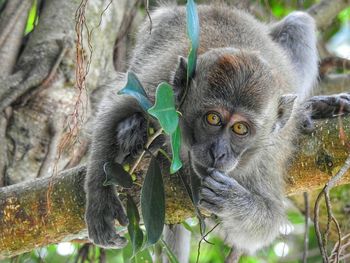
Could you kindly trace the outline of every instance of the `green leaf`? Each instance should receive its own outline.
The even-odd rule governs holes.
[[[162,238],[161,240],[161,244],[163,245],[163,249],[165,250],[170,263],[179,263],[178,259],[177,258],[173,253],[166,243]]]
[[[141,191],[141,206],[142,214],[146,230],[147,238],[147,243],[150,245],[155,244],[159,239],[163,231],[165,216],[165,201],[163,181],[161,170],[157,161],[154,156],[152,157]]]
[[[172,160],[170,168],[170,173],[172,174],[176,172],[182,167],[182,163],[180,157],[181,139],[181,131],[179,125],[178,125],[174,133],[171,134],[171,142],[172,156]]]
[[[125,188],[131,188],[133,184],[133,181],[129,173],[125,171],[122,165],[118,163],[114,163],[106,162],[103,167],[105,174],[106,178],[103,184],[103,186],[113,185],[117,185],[121,186]]]
[[[295,225],[298,224],[303,224],[305,223],[305,219],[303,215],[298,211],[289,211],[287,214],[288,219],[291,223]]]
[[[33,4],[29,12],[27,21],[25,29],[24,35],[26,35],[32,31],[33,31],[34,27],[37,23],[37,0],[34,0],[33,3]]]
[[[200,31],[199,20],[198,16],[197,7],[194,1],[195,0],[188,0],[187,3],[186,7],[187,27],[187,33],[189,40],[190,38],[191,45],[190,52],[188,56],[187,78],[187,81],[192,77],[195,71],[196,67],[197,56],[197,52],[199,45],[199,39]]]
[[[161,126],[168,135],[171,135],[176,129],[178,125],[179,119],[178,114],[176,111],[175,106],[174,93],[172,87],[167,83],[163,82],[158,85],[156,92],[156,100],[154,106],[148,110],[148,113],[158,119]]]
[[[127,216],[129,220],[128,231],[132,245],[133,249],[133,255],[134,255],[139,251],[142,246],[143,242],[143,233],[139,226],[140,218],[139,213],[136,205],[132,198],[128,195],[127,198]]]
[[[143,110],[147,111],[152,105],[148,98],[146,93],[143,87],[134,72],[128,71],[127,74],[127,82],[124,88],[119,91],[118,94],[121,95],[126,94],[131,96],[135,98],[143,109]]]

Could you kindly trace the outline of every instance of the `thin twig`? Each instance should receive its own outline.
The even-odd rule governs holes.
[[[321,192],[319,194],[315,202],[314,211],[314,220],[315,230],[319,248],[321,253],[322,258],[324,263],[329,263],[328,258],[326,250],[324,244],[323,245],[322,235],[320,231],[319,218],[319,212],[321,197],[323,196],[324,190],[327,187],[325,186]]]
[[[134,173],[137,167],[141,161],[146,152],[146,151],[155,139],[163,133],[163,129],[162,128],[160,129],[154,133],[152,137],[148,139],[147,144],[146,142],[145,149],[147,149],[143,151],[135,162],[131,169],[129,173],[132,174]]]
[[[197,256],[196,263],[200,262],[199,261],[200,253],[201,242],[206,239],[206,238],[210,233],[214,231],[214,229],[221,223],[217,223],[216,225],[203,236],[202,237],[199,242],[198,245]]]
[[[329,259],[327,254],[326,247],[327,235],[328,237],[330,226],[330,221],[334,222],[337,228],[339,239],[339,243],[335,253],[336,253],[336,259],[335,263],[339,261],[339,251],[341,243],[341,235],[339,225],[332,212],[330,203],[329,192],[340,180],[349,169],[350,167],[350,154],[342,167],[335,176],[331,178],[319,194],[316,200],[315,204],[314,213],[315,229],[318,242],[320,250],[324,263],[328,263]],[[322,235],[320,231],[319,220],[319,210],[321,198],[324,194],[328,217],[327,224],[327,228],[324,241],[323,240]]]
[[[309,197],[307,192],[304,192],[303,197],[304,195],[305,211],[305,225],[304,240],[304,244],[303,259],[303,263],[307,263],[308,254],[309,240],[309,215],[310,211],[309,201]]]
[[[152,19],[150,15],[149,6],[149,0],[146,0],[146,2],[145,9],[150,22],[150,35],[152,32]]]

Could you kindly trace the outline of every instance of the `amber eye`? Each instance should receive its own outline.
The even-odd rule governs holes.
[[[221,118],[219,114],[214,112],[209,112],[208,114],[207,112],[206,119],[207,123],[214,126],[218,126],[221,125]]]
[[[232,130],[233,132],[239,135],[244,136],[242,135],[247,135],[249,130],[249,129],[248,125],[243,122],[237,122],[233,125]]]

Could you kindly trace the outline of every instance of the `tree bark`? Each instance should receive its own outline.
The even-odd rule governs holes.
[[[82,166],[68,170],[50,178],[44,178],[7,187],[0,189],[0,257],[9,257],[31,250],[36,247],[44,246],[53,243],[79,238],[86,238],[86,233],[84,219],[85,196],[83,188],[83,184],[86,168]],[[349,148],[348,141],[339,138],[339,134],[350,134],[350,116],[346,118],[317,121],[315,133],[300,138],[298,155],[289,171],[288,184],[286,191],[288,195],[320,188],[338,171],[347,157]],[[194,216],[194,213],[191,202],[186,193],[180,179],[175,175],[164,177],[166,192],[166,222],[170,224],[178,223],[189,217]],[[137,183],[134,188],[129,191],[137,199],[140,193],[140,188]],[[350,172],[346,173],[340,184],[350,183]],[[142,180],[140,175],[137,180]]]
[[[320,30],[324,30],[325,29],[330,25],[332,24],[333,20],[337,15],[337,14],[345,8],[350,6],[350,1],[348,0],[333,0],[331,1],[327,0],[323,0],[309,8],[308,13],[312,16],[313,16],[316,21],[317,28]]]

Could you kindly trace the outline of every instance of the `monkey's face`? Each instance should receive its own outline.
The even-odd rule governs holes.
[[[252,155],[258,152],[252,149],[261,149],[266,142],[266,138],[270,135],[272,127],[276,120],[279,95],[273,87],[277,85],[268,65],[255,54],[244,53],[228,50],[232,52],[226,54],[227,50],[220,51],[210,51],[199,58],[195,75],[188,90],[187,98],[181,110],[183,114],[182,121],[184,142],[191,154],[192,160],[197,170],[212,167],[224,172],[232,171],[238,165],[244,165],[253,160]],[[179,65],[174,81],[175,86],[181,89],[184,85],[183,76],[185,71],[186,63],[183,59]]]
[[[216,107],[210,106],[202,108],[204,109],[199,112],[196,119],[192,121],[190,130],[192,134],[185,133],[184,136],[187,140],[190,135],[190,145],[191,156],[196,169],[204,169],[210,167],[215,168],[224,172],[228,172],[234,169],[241,159],[246,150],[250,148],[255,139],[258,123],[253,122],[251,116],[245,112],[232,112],[223,107]]]

